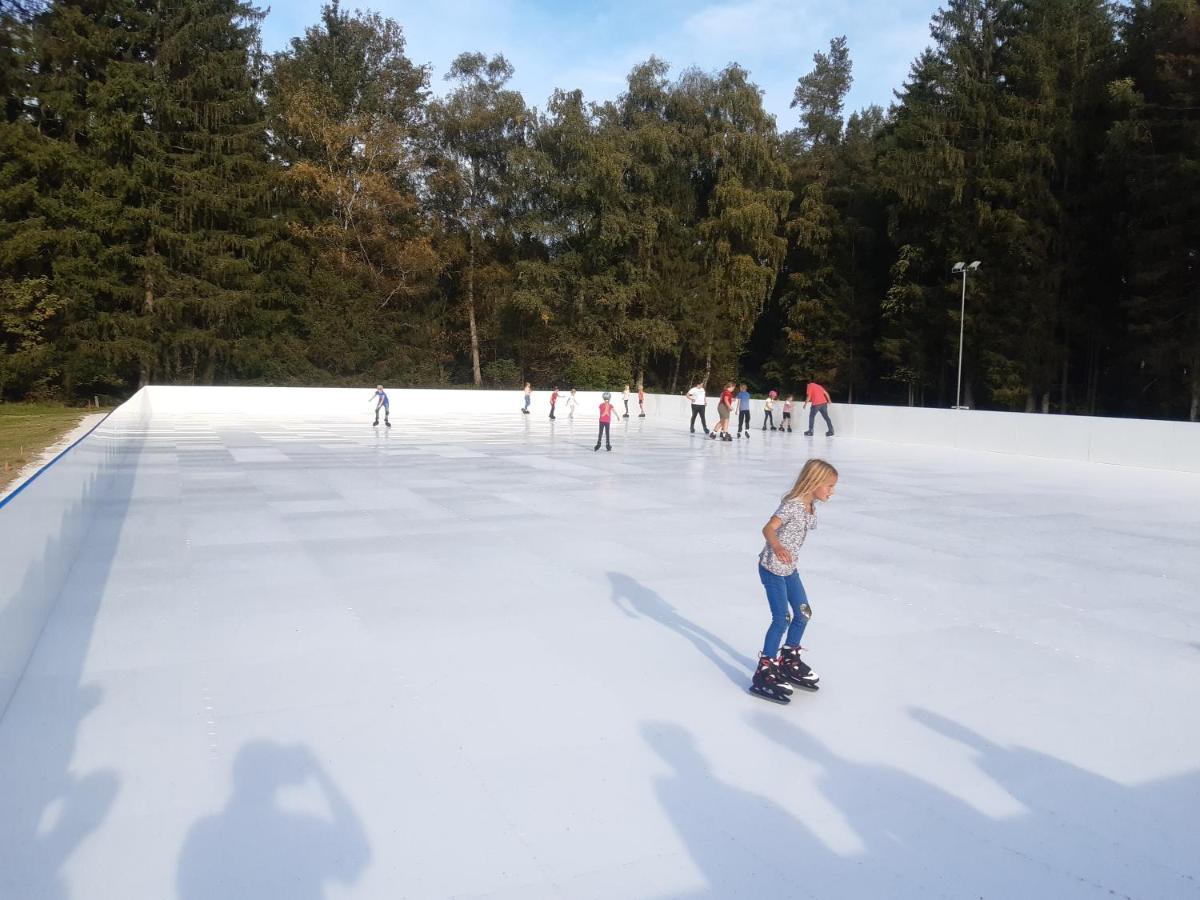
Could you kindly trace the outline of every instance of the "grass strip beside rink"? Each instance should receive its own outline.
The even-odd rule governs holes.
[[[40,458],[44,451],[75,427],[90,410],[47,404],[18,404],[0,403],[0,489],[9,487],[25,467]]]

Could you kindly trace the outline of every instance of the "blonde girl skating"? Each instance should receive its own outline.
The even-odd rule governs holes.
[[[749,690],[756,695],[783,705],[790,702],[791,684],[810,690],[817,690],[819,677],[800,657],[800,642],[812,613],[811,607],[796,567],[796,558],[809,532],[817,528],[816,502],[827,502],[832,498],[838,479],[837,469],[824,460],[810,459],[805,464],[795,482],[762,530],[766,543],[759,557],[759,575],[767,596],[772,618],[766,633],[758,667]]]

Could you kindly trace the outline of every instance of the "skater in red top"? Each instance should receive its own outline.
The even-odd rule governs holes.
[[[553,420],[556,418],[555,411],[556,404],[559,396],[559,390],[557,386],[554,386],[550,399],[550,409],[549,418]]]
[[[599,451],[602,440],[605,444],[607,452],[612,450],[610,428],[614,407],[611,402],[611,393],[606,391],[602,395],[602,402],[599,407],[599,434],[593,451]]]
[[[805,406],[812,404],[809,413],[809,425],[805,435],[812,436],[814,423],[818,412],[825,420],[827,427],[826,436],[834,436],[834,430],[827,409],[831,398],[825,388],[816,382],[810,382],[807,386],[806,398],[803,404]]]
[[[645,393],[643,385],[639,383],[638,390],[639,417],[645,417],[646,415],[644,408]]]
[[[729,419],[732,408],[734,395],[733,393],[734,387],[733,383],[727,383],[721,394],[718,404],[718,416],[719,420],[715,428],[710,434],[710,438],[732,441],[729,431]]]

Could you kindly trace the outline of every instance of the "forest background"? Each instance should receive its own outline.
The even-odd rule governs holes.
[[[124,397],[143,384],[465,385],[617,388],[627,382],[677,394],[696,380],[744,379],[756,390],[800,391],[814,377],[839,401],[947,406],[955,401],[962,283],[952,264],[982,260],[966,283],[964,403],[977,408],[1197,419],[1200,412],[1200,8],[1199,0],[950,0],[932,17],[930,47],[914,61],[890,108],[842,109],[852,78],[850,47],[837,37],[796,80],[793,127],[780,128],[744,68],[677,73],[656,57],[634,67],[618,100],[598,104],[560,88],[538,109],[508,85],[514,70],[503,57],[464,52],[451,65],[444,91],[407,57],[400,23],[333,4],[281,53],[264,54],[258,37],[263,11],[235,0],[93,0],[89,2],[1,0],[0,18],[0,400]]]

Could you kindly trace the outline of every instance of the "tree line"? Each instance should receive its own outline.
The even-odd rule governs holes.
[[[793,121],[777,124],[745,68],[677,73],[657,57],[633,67],[617,100],[590,103],[579,90],[558,90],[538,109],[509,86],[514,70],[504,56],[465,52],[452,62],[443,86],[407,56],[400,23],[333,3],[280,53],[261,51],[261,9],[241,0],[4,0],[0,19],[0,399],[124,396],[144,383],[475,385],[512,388],[524,381],[596,389],[629,381],[676,393],[694,379],[733,379],[789,391],[816,377],[841,401],[947,406],[954,402],[961,326],[964,402],[980,408],[1197,419],[1200,409],[1200,3],[1195,0],[950,0],[932,17],[930,41],[889,106],[845,112],[853,71],[847,40],[835,37],[796,80]],[[961,323],[962,283],[952,264],[973,261]]]

